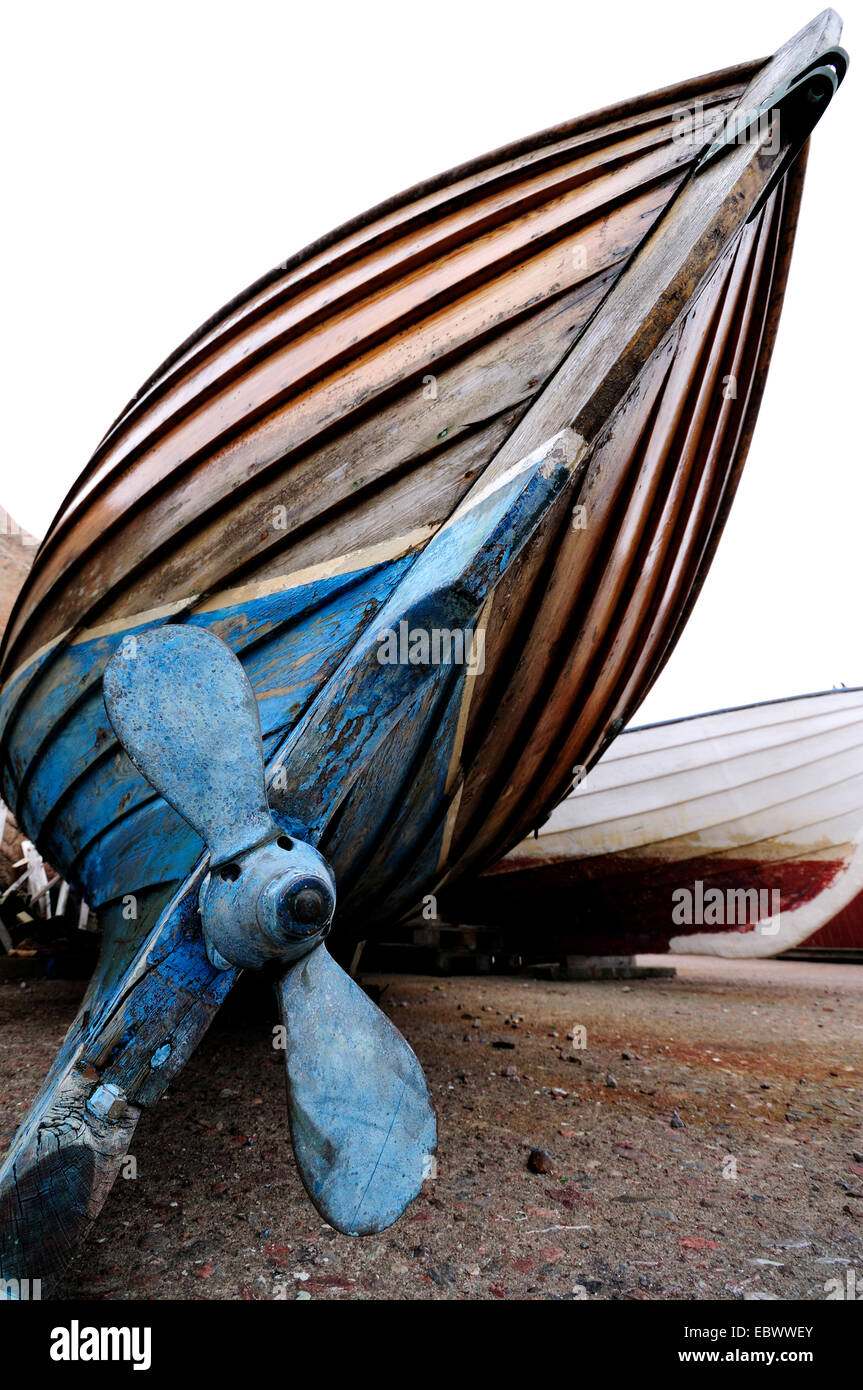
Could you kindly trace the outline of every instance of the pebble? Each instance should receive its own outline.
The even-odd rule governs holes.
[[[644,1153],[636,1147],[632,1145],[624,1143],[612,1145],[613,1152],[620,1157],[638,1162],[646,1157]]]
[[[605,1078],[605,1085],[609,1088],[618,1088],[618,1083],[615,1077],[610,1073],[608,1073]]]
[[[429,1274],[432,1280],[441,1287],[454,1287],[457,1282],[457,1276],[455,1268],[450,1261],[445,1261],[440,1264],[429,1268]]]
[[[673,1129],[682,1129],[686,1127],[677,1110],[675,1108],[672,1112],[672,1116],[670,1122],[670,1127]]]
[[[527,1162],[528,1169],[532,1172],[540,1174],[553,1174],[554,1170],[554,1162],[551,1155],[545,1150],[540,1148],[533,1148],[530,1153]]]

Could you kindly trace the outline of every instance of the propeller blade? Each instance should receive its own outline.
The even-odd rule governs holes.
[[[205,841],[214,864],[223,863],[277,832],[266,798],[259,718],[254,694],[239,659],[223,641],[206,631],[186,626],[167,625],[127,638],[107,665],[104,678],[105,706],[114,731],[134,765]]]
[[[395,1222],[430,1174],[437,1140],[435,1115],[421,1065],[403,1037],[354,981],[336,963],[322,945],[287,970],[277,986],[282,1020],[286,1031],[286,1060],[291,1137],[302,1180],[316,1208],[330,1225],[349,1235],[363,1235],[381,1231]]]

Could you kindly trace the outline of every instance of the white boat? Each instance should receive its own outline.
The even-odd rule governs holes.
[[[741,957],[771,956],[800,946],[863,949],[863,689],[843,689],[727,710],[627,730],[558,806],[542,827],[483,875],[456,886],[444,900],[449,919],[514,929],[523,942],[526,922],[538,922],[536,943],[555,951],[607,954],[666,951]]]

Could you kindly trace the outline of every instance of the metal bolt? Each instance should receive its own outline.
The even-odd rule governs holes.
[[[89,1111],[101,1119],[111,1120],[119,1118],[125,1109],[126,1098],[122,1091],[113,1083],[107,1083],[97,1087],[87,1101],[86,1106]]]
[[[306,924],[315,924],[322,920],[326,913],[326,905],[322,894],[313,888],[305,888],[298,893],[294,899],[292,905],[293,915],[297,921]]]

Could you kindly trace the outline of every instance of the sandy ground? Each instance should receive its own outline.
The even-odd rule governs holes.
[[[825,1284],[852,1271],[863,1288],[863,966],[764,961],[743,963],[682,957],[675,981],[544,983],[520,977],[367,977],[386,988],[381,1003],[411,1042],[425,1067],[439,1119],[439,1172],[398,1224],[381,1236],[352,1241],[323,1225],[302,1192],[287,1136],[280,1055],[272,1050],[273,1006],[256,983],[236,993],[170,1094],[138,1125],[132,1149],[138,1176],[120,1179],[62,1286],[62,1297],[222,1299],[679,1299],[826,1298]],[[0,1148],[6,1148],[73,1014],[82,985],[62,981],[0,983]],[[553,1172],[529,1172],[527,1159],[534,1146],[549,1151]]]

